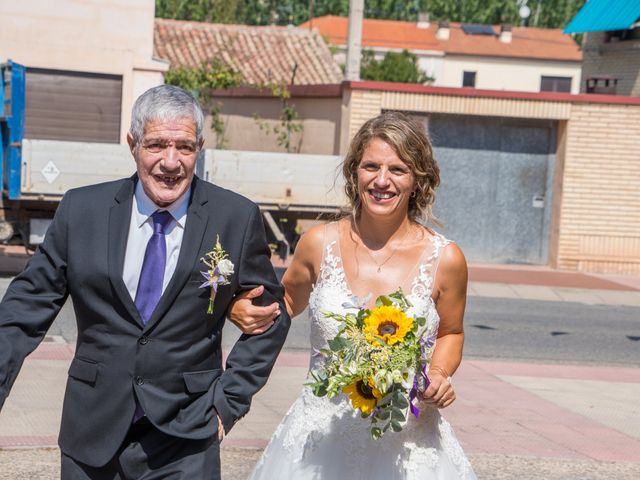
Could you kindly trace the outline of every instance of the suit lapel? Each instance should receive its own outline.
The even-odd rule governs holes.
[[[191,275],[199,258],[199,254],[209,218],[207,211],[204,207],[208,200],[204,189],[199,187],[199,179],[195,176],[192,183],[192,192],[191,201],[188,209],[185,230],[176,267],[173,275],[148,322],[145,328],[147,330],[155,325],[166,313],[171,306]]]
[[[127,241],[128,231],[130,223],[134,188],[138,177],[135,174],[132,178],[127,179],[115,197],[115,204],[111,207],[109,215],[108,242],[108,261],[109,279],[117,295],[130,315],[134,319],[142,326],[142,322],[137,309],[128,291],[123,279],[123,268]]]

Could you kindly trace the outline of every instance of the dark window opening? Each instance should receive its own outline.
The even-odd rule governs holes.
[[[476,84],[476,73],[478,72],[464,71],[463,74],[462,86],[465,87],[470,87],[474,88]]]
[[[541,76],[540,91],[543,92],[555,92],[570,93],[571,89],[572,77],[565,77],[545,76]]]
[[[463,32],[468,35],[482,35],[495,36],[496,34],[495,30],[494,30],[492,25],[474,24],[463,24],[462,27]]]
[[[634,27],[636,28],[625,29],[623,30],[607,31],[605,35],[605,42],[612,43],[622,41],[636,40],[640,39],[640,27]]]

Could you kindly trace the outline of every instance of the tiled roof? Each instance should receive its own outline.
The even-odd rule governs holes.
[[[367,47],[374,47],[393,48],[413,50],[441,50],[433,29],[418,29],[415,23],[387,20],[364,19],[363,24],[362,46]],[[348,21],[347,17],[331,16],[322,16],[301,24],[300,28],[314,28],[332,44],[337,45],[347,45]]]
[[[155,56],[168,60],[172,67],[195,67],[212,58],[217,58],[242,74],[245,83],[251,85],[273,82],[290,84],[294,66],[297,65],[294,83],[298,85],[341,83],[343,75],[322,37],[316,32],[294,27],[265,27],[203,23],[199,22],[155,19],[154,52]]]
[[[399,49],[439,51],[448,54],[572,61],[580,62],[583,57],[578,45],[568,35],[564,35],[560,29],[545,29],[521,27],[512,27],[512,41],[508,43],[501,42],[497,36],[481,35],[469,35],[464,33],[459,23],[450,23],[450,36],[448,40],[440,40],[436,39],[437,22],[433,22],[426,28],[418,28],[417,23],[385,20],[364,19],[362,43],[364,47],[373,47]],[[331,43],[335,45],[346,45],[348,26],[348,19],[344,17],[325,16],[312,19],[312,26]],[[305,22],[300,28],[309,28],[311,22]],[[494,29],[498,34],[501,28],[495,25]]]

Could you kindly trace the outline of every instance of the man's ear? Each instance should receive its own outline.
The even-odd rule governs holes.
[[[131,153],[135,156],[134,153],[136,143],[131,133],[129,131],[127,134],[127,142],[130,148]]]

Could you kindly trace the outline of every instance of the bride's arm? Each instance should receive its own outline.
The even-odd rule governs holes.
[[[293,318],[303,312],[307,306],[314,283],[316,279],[322,257],[322,250],[324,241],[325,225],[320,225],[311,229],[301,237],[298,243],[290,266],[286,271],[282,282],[285,289],[285,300],[289,314]]]
[[[465,308],[468,276],[466,261],[462,252],[457,245],[451,244],[443,251],[435,281],[436,297],[436,306],[440,319],[437,339],[428,374],[431,383],[423,395],[426,402],[439,408],[448,407],[455,399],[455,393],[451,384],[450,378],[458,367],[461,361],[464,338],[463,319]]]
[[[283,284],[285,288],[285,303],[291,318],[301,313],[306,307],[322,256],[322,247],[324,239],[324,225],[313,228],[302,236],[296,248],[292,261],[283,278]],[[274,320],[279,314],[277,303],[264,307],[253,305],[252,299],[259,297],[262,293],[262,286],[238,295],[234,300],[227,311],[227,317],[245,334],[257,334],[262,333],[270,328]]]

